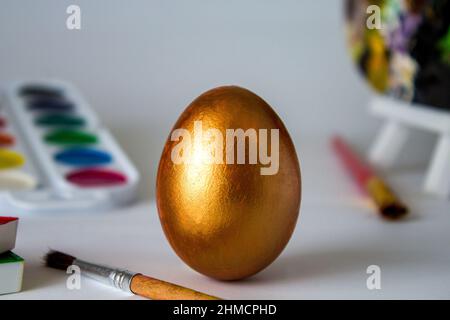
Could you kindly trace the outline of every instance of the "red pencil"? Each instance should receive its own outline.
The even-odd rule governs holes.
[[[333,148],[341,160],[360,188],[368,194],[372,198],[383,217],[394,219],[401,217],[408,213],[408,209],[398,198],[386,184],[377,176],[372,168],[358,157],[345,142],[342,138],[336,136],[332,138],[332,144]]]

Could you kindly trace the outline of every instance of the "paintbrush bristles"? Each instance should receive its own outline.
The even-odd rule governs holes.
[[[58,251],[50,250],[46,255],[44,259],[45,261],[45,266],[53,268],[62,270],[66,271],[69,266],[73,264],[73,263],[76,258],[67,254]]]

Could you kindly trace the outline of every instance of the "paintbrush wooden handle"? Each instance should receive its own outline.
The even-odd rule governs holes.
[[[131,291],[136,294],[154,300],[221,300],[219,298],[212,296],[190,289],[160,280],[145,276],[141,274],[137,274],[132,279],[130,287]]]

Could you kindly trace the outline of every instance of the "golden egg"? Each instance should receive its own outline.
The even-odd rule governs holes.
[[[294,145],[282,121],[265,101],[253,93],[240,87],[226,86],[211,90],[203,94],[190,104],[177,121],[165,145],[160,161],[157,178],[157,203],[160,220],[167,239],[179,257],[193,269],[210,277],[223,280],[237,280],[256,274],[275,260],[287,244],[294,230],[299,213],[301,193],[301,181],[299,165]]]

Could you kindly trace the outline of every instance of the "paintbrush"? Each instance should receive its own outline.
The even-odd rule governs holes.
[[[409,210],[400,200],[381,178],[377,175],[373,169],[359,157],[341,137],[337,136],[332,138],[332,145],[337,154],[360,188],[368,194],[373,200],[380,213],[384,218],[393,219],[398,219],[406,215]]]
[[[155,300],[221,300],[219,298],[212,296],[190,289],[160,280],[126,270],[113,268],[84,261],[64,253],[52,250],[47,253],[44,259],[47,267],[58,269],[66,271],[69,266],[74,265],[78,266],[81,270],[81,274],[105,284],[119,289],[123,291],[132,293],[144,297]]]

